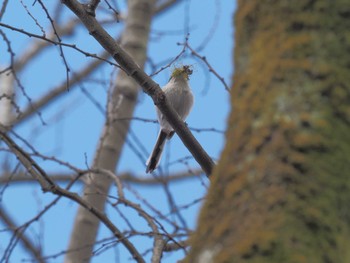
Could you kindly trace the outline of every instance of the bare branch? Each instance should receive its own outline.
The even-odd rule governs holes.
[[[164,181],[171,182],[179,182],[183,180],[192,179],[197,177],[201,174],[203,174],[203,173],[202,169],[193,169],[191,172],[187,171],[180,172],[168,175],[169,176],[155,177],[138,177],[134,175],[131,173],[122,173],[119,175],[122,181],[134,184],[139,184],[145,186],[149,185],[150,186],[158,185],[164,183]]]
[[[66,93],[66,84],[65,82],[53,89],[43,96],[37,101],[32,103],[24,110],[20,116],[14,120],[13,119],[12,125],[16,125],[22,122],[28,118],[34,113],[38,112],[41,109],[47,106],[52,101],[57,99],[61,96]],[[70,80],[70,84],[73,88],[75,84],[79,82],[87,76],[92,72],[99,66],[101,65],[103,61],[109,57],[109,55],[107,52],[103,52],[103,53],[99,55],[103,60],[96,60],[89,64],[79,72],[74,74]]]
[[[104,0],[108,7],[108,9],[112,10],[115,16],[117,23],[121,22],[119,21],[121,20],[119,11],[110,4],[108,0]]]
[[[60,41],[60,42],[55,41],[50,38],[49,38],[35,34],[25,31],[25,30],[14,27],[11,26],[0,22],[0,26],[13,30],[34,38],[40,39],[55,45],[68,47],[73,49],[76,50],[84,55],[84,56],[99,59],[106,62],[111,65],[118,67],[119,67],[119,65],[110,61],[107,60],[107,59],[97,55],[89,53],[78,47],[74,44],[68,44]]]
[[[47,17],[51,24],[54,34],[57,38],[58,42],[61,43],[62,41],[62,40],[58,33],[54,24],[54,22],[49,13],[46,7],[42,2],[41,0],[38,0]],[[66,58],[63,50],[62,45],[59,45],[60,55],[65,66],[66,70],[66,83],[67,91],[69,88],[69,75],[70,69]]]
[[[0,10],[0,21],[3,16],[5,12],[8,2],[8,0],[4,0],[2,6]]]
[[[27,66],[29,61],[38,55],[42,52],[48,47],[52,44],[56,45],[56,42],[54,40],[55,37],[54,32],[51,32],[47,34],[47,38],[55,42],[55,43],[50,42],[45,40],[47,39],[40,37],[39,38],[35,35],[31,37],[33,37],[37,39],[36,41],[32,41],[29,47],[26,48],[24,53],[19,57],[21,58],[15,60],[14,66],[15,70],[19,71],[26,67]],[[69,21],[63,26],[61,26],[56,29],[62,37],[63,36],[71,36],[73,33],[78,21],[78,19],[73,19]],[[19,32],[27,35],[30,34],[29,32],[25,33],[22,30],[16,32]],[[11,30],[15,31],[15,28],[11,29]],[[71,48],[75,48],[73,44]],[[80,52],[79,50],[76,51]]]
[[[1,138],[16,156],[22,164],[31,175],[38,180],[44,192],[48,191],[56,195],[66,197],[72,200],[89,211],[99,219],[124,245],[128,250],[137,262],[145,262],[140,254],[134,246],[112,222],[108,218],[104,213],[98,210],[94,207],[84,200],[78,195],[62,188],[55,184],[52,180],[40,166],[26,153],[6,134],[6,130],[1,124],[0,129],[0,136]]]
[[[185,247],[189,246],[189,241],[187,240],[183,240],[185,241],[181,241],[174,243],[169,243],[165,245],[163,250],[166,252],[169,252],[181,249],[183,249],[183,247]]]
[[[141,217],[143,217],[147,222],[151,228],[153,232],[154,240],[154,244],[152,258],[151,262],[156,263],[160,262],[162,255],[162,253],[165,242],[160,234],[154,218],[151,216],[145,211],[137,204],[126,199],[123,190],[122,184],[120,178],[113,173],[107,170],[103,169],[102,169],[98,172],[101,172],[107,175],[113,180],[115,181],[117,188],[119,198],[117,199],[118,203],[122,203],[129,207],[130,207],[137,211]]]
[[[151,74],[150,76],[152,76],[156,75],[165,69],[168,68],[175,62],[185,53],[187,45],[183,45],[183,47],[179,54],[169,61],[166,65],[162,67],[158,70]],[[185,37],[185,42],[189,41],[188,40],[188,34],[186,38]]]
[[[5,184],[9,182],[14,183],[35,183],[37,182],[35,178],[29,176],[25,173],[16,173],[15,175],[11,176],[11,174],[5,173],[0,176],[0,184]],[[61,182],[68,182],[72,180],[74,178],[73,175],[57,174],[59,175],[49,175],[52,180],[58,183]]]
[[[26,153],[6,134],[7,130],[5,127],[0,124],[0,137],[6,144],[9,148],[16,156],[22,164],[35,179],[39,182],[41,186],[43,191],[46,192],[55,187],[55,184],[51,179],[41,168],[41,167],[37,165],[35,161]]]
[[[214,69],[210,64],[205,56],[202,56],[189,45],[188,42],[187,42],[178,45],[183,45],[187,47],[195,57],[197,57],[203,61],[207,66],[209,70],[209,72],[213,73],[222,83],[224,86],[226,91],[229,92],[230,92],[230,88],[229,87],[226,83],[223,77],[220,76]]]
[[[24,231],[18,231],[19,229],[16,225],[14,221],[8,214],[4,209],[3,207],[0,207],[0,217],[3,222],[7,227],[9,229],[13,232],[15,237],[18,238],[27,250],[27,252],[31,254],[36,261],[37,262],[41,263],[45,263],[45,259],[44,261],[41,253],[40,249],[39,249],[33,245],[33,243],[27,235],[25,235]]]
[[[100,2],[100,0],[90,0],[90,1],[86,6],[86,11],[91,15],[95,17],[95,11],[97,7]]]
[[[145,186],[149,186],[154,187],[152,186],[163,185],[164,181],[171,182],[179,182],[191,179],[196,178],[204,172],[200,169],[192,169],[194,170],[180,172],[173,174],[161,177],[149,177],[151,176],[143,177],[138,177],[131,173],[127,172],[121,173],[117,175],[123,183],[126,183]],[[20,172],[13,175],[9,173],[5,173],[0,176],[0,184],[5,184],[9,182],[14,183],[25,183],[36,182],[36,180],[25,173],[20,173]],[[49,174],[50,178],[54,181],[58,183],[59,182],[69,182],[74,178],[75,174],[69,174],[60,173],[56,174]],[[94,171],[92,170],[88,170],[84,171],[79,172],[81,173],[89,173]]]
[[[62,0],[63,4],[64,4],[79,17],[92,36],[105,48],[124,70],[129,75],[142,87],[144,92],[151,96],[155,104],[168,120],[184,144],[189,150],[208,176],[209,177],[215,164],[192,134],[184,122],[179,117],[168,101],[164,93],[160,88],[158,84],[153,81],[134,61],[114,40],[101,26],[94,17],[88,14],[83,6],[75,0]]]

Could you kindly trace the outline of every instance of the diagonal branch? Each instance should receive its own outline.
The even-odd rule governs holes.
[[[74,49],[88,57],[93,57],[99,60],[93,62],[79,72],[73,75],[70,79],[70,88],[74,87],[75,84],[92,73],[104,61],[110,64],[112,62],[108,60],[109,56],[108,52],[104,52],[100,55],[96,55],[86,52],[74,45],[61,42],[61,44],[53,40],[54,34],[50,33],[48,37],[45,37],[34,34],[21,29],[16,28],[0,22],[0,26],[7,28],[14,31],[19,32],[33,38],[45,41],[38,41],[24,53],[23,57],[15,61],[13,68],[16,70],[22,70],[28,61],[40,53],[44,48],[50,44],[57,45],[63,45]],[[13,121],[12,125],[16,125],[27,119],[54,100],[66,92],[66,81],[59,86],[50,91],[42,97],[28,105],[21,115],[17,119]],[[169,0],[159,4],[154,11],[156,16],[183,0]],[[66,35],[71,35],[77,24],[77,20],[72,20],[65,25],[67,26],[58,29],[61,36]],[[122,40],[118,39],[119,43]]]
[[[70,199],[86,209],[100,220],[128,250],[137,262],[144,262],[144,261],[141,255],[134,246],[112,222],[108,218],[104,213],[100,211],[80,197],[80,196],[67,190],[62,188],[54,183],[52,180],[40,166],[24,151],[6,134],[6,128],[0,125],[0,137],[6,144],[9,148],[16,156],[21,163],[32,176],[37,179],[41,186],[44,192],[50,192],[54,194],[59,196],[63,196]]]
[[[45,263],[45,259],[44,261],[40,249],[34,246],[32,241],[25,235],[24,231],[17,231],[18,229],[15,222],[14,221],[8,214],[4,209],[3,207],[0,207],[0,217],[3,222],[7,227],[7,228],[11,230],[21,242],[24,246],[26,248],[27,252],[31,254],[36,261],[37,262],[41,263]]]
[[[168,120],[171,125],[182,141],[208,176],[209,177],[214,167],[214,163],[212,160],[192,134],[184,122],[179,117],[168,101],[164,93],[160,88],[158,84],[151,79],[118,44],[114,40],[102,27],[94,17],[89,14],[84,6],[75,0],[62,0],[62,3],[66,5],[73,12],[78,16],[89,32],[111,55],[118,63],[125,72],[130,76],[142,87],[144,92],[151,96],[155,104]]]
[[[66,82],[64,82],[53,89],[36,101],[31,103],[14,121],[13,119],[12,125],[16,125],[24,121],[28,118],[34,113],[49,105],[50,103],[66,93]],[[93,61],[81,70],[73,75],[73,76],[70,80],[71,87],[74,87],[75,84],[78,83],[92,73],[95,69],[101,65],[103,61],[109,57],[109,55],[107,52],[103,52],[99,56],[101,59]]]

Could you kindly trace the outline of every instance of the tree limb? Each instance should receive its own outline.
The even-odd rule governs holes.
[[[145,186],[149,186],[154,187],[152,186],[162,185],[165,181],[169,183],[178,182],[185,180],[192,179],[197,177],[204,172],[200,169],[195,169],[190,171],[183,171],[168,175],[165,177],[151,177],[149,176],[145,177],[141,177],[129,172],[123,172],[118,174],[118,176],[122,182],[138,185]],[[5,173],[0,176],[0,184],[5,184],[9,182],[14,183],[25,183],[36,182],[36,180],[29,176],[24,173],[17,173],[14,175],[7,173]],[[58,182],[68,182],[75,178],[73,174],[58,173],[56,174],[49,174],[50,178],[57,183]],[[80,171],[85,173],[94,172],[92,169],[88,171]]]
[[[104,213],[100,211],[80,197],[80,196],[67,190],[62,188],[54,183],[52,180],[40,166],[25,152],[6,134],[6,129],[2,126],[0,126],[0,137],[6,144],[16,156],[21,163],[32,176],[37,179],[41,186],[44,192],[50,192],[56,195],[66,197],[72,200],[91,212],[94,215],[103,223],[126,248],[137,262],[145,262],[140,254],[134,246],[112,222],[108,218]]]
[[[35,260],[40,263],[45,263],[45,259],[44,261],[40,249],[34,246],[32,241],[24,234],[24,231],[18,231],[18,228],[13,220],[4,209],[3,207],[0,207],[0,217],[3,222],[7,227],[7,228],[11,230],[16,237],[17,238],[18,238],[26,249],[27,252],[32,255]]]
[[[12,125],[16,125],[24,121],[28,118],[34,113],[43,108],[49,105],[49,103],[57,99],[61,96],[65,94],[67,90],[66,87],[66,82],[64,82],[53,89],[36,101],[31,103],[17,118],[13,120]],[[93,72],[96,68],[100,66],[104,60],[97,59],[93,61],[77,73],[73,75],[73,76],[70,80],[70,86],[73,86],[80,81]],[[102,59],[106,59],[110,56],[107,52],[101,52],[103,53],[98,56]]]
[[[130,76],[142,87],[144,92],[151,96],[155,104],[166,117],[168,121],[172,126],[184,144],[192,154],[196,160],[209,178],[215,164],[192,134],[184,122],[179,117],[168,101],[164,93],[160,88],[158,84],[151,79],[118,44],[114,40],[101,26],[96,19],[87,12],[85,7],[75,0],[62,0],[62,3],[66,5],[73,12],[78,16],[90,33],[111,55],[118,63],[125,72]]]

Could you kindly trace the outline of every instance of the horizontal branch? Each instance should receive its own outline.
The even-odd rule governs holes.
[[[110,64],[118,67],[118,65],[112,62],[107,60],[106,58],[100,57],[95,54],[89,53],[78,47],[74,44],[71,44],[65,43],[61,41],[56,41],[50,38],[49,38],[25,31],[25,30],[14,27],[11,26],[0,22],[0,26],[6,28],[10,29],[28,36],[29,37],[43,40],[47,43],[50,43],[56,46],[58,46],[62,47],[62,46],[71,48],[79,52],[85,56],[94,58],[102,60]]]
[[[118,176],[122,182],[126,182],[130,184],[135,184],[143,186],[150,186],[163,185],[165,181],[168,183],[173,182],[177,182],[185,180],[192,179],[198,176],[204,172],[200,169],[191,169],[191,171],[185,171],[172,174],[165,177],[149,177],[151,176],[144,177],[140,177],[128,172],[118,174]],[[25,173],[17,173],[14,175],[9,173],[5,173],[0,175],[0,184],[15,183],[24,183],[37,182],[35,179],[29,176]],[[63,173],[59,174],[49,174],[49,176],[55,183],[62,182],[69,182],[73,180],[76,176],[76,174],[66,174]],[[80,173],[83,174],[87,174],[92,171],[85,171],[81,170]]]

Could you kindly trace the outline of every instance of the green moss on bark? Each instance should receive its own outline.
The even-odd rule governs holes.
[[[228,122],[227,143],[219,163],[215,170],[207,200],[201,212],[198,228],[192,239],[192,250],[186,262],[203,262],[203,255],[210,255],[212,262],[258,262],[302,262],[313,263],[350,262],[349,248],[350,244],[350,106],[350,6],[346,0],[273,1],[240,0],[235,18],[236,33],[235,72],[231,101],[234,109]]]

